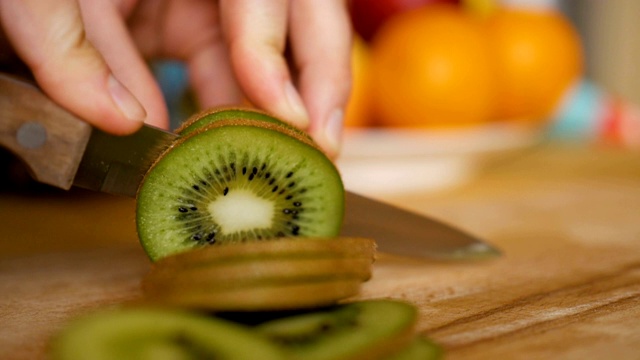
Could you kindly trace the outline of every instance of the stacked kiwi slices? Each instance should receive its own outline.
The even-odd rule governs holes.
[[[417,311],[412,305],[391,300],[348,301],[370,277],[376,251],[375,242],[371,239],[338,237],[344,210],[344,191],[339,174],[333,164],[305,133],[263,112],[242,108],[220,108],[197,114],[179,128],[180,139],[162,155],[145,177],[138,194],[137,227],[141,244],[153,262],[151,270],[142,281],[143,303],[105,311],[78,319],[56,337],[52,347],[53,358],[58,360],[95,359],[350,359],[437,359],[440,353],[439,347],[414,333]]]
[[[376,243],[369,239],[359,238],[338,238],[334,239],[314,238],[304,239],[292,238],[250,243],[239,243],[199,249],[171,256],[158,261],[143,281],[143,290],[149,300],[162,304],[215,311],[257,311],[298,309],[325,306],[358,293],[360,284],[370,278]]]
[[[233,318],[233,315],[219,316],[174,309],[142,307],[103,310],[77,319],[64,329],[54,340],[51,347],[54,360],[78,360],[189,359],[272,360],[327,360],[350,359],[427,360],[440,358],[442,352],[439,346],[420,336],[413,335],[417,316],[415,308],[405,303],[391,300],[369,300],[320,309],[313,312],[257,315],[264,318],[258,321]]]

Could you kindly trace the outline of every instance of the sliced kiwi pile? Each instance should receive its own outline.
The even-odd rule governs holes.
[[[273,360],[286,359],[285,353],[271,342],[241,325],[200,314],[171,309],[151,308],[126,308],[105,310],[76,319],[53,339],[51,350],[52,360],[140,360],[173,359],[235,359],[239,360],[258,359]]]
[[[284,346],[292,354],[291,359],[321,360],[326,359],[385,359],[407,346],[413,337],[417,313],[414,307],[405,303],[394,301],[384,301],[378,300],[353,303],[336,308],[274,320],[257,326],[256,330],[271,340]]]
[[[357,294],[361,283],[371,278],[371,269],[375,254],[375,244],[371,239],[357,238],[317,238],[309,239],[286,238],[264,242],[236,243],[198,249],[167,257],[155,263],[143,281],[143,291],[148,300],[161,304],[220,311],[258,311],[298,309],[330,305],[340,300]]]
[[[344,214],[344,190],[339,173],[333,164],[308,136],[291,126],[260,112],[243,109],[222,109],[201,114],[191,119],[183,129],[179,140],[162,155],[145,176],[137,195],[137,229],[142,246],[153,261],[166,256],[202,246],[270,239],[281,237],[332,237],[338,235]]]
[[[175,359],[222,359],[343,360],[352,359],[427,360],[441,358],[441,352],[437,346],[422,337],[415,337],[413,329],[417,318],[415,308],[405,303],[389,300],[370,300],[326,308],[318,311],[277,316],[266,321],[251,325],[207,313],[161,308],[138,307],[105,310],[77,319],[56,336],[52,344],[52,360],[78,360],[83,359],[110,360]]]

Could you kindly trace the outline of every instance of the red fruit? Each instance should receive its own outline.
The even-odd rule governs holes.
[[[380,26],[391,16],[402,12],[422,6],[435,3],[449,3],[458,4],[459,0],[351,0],[350,5],[351,18],[355,30],[362,38],[368,41],[372,39]]]

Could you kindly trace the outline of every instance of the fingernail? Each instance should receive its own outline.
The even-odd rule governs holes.
[[[125,117],[129,120],[136,122],[143,122],[146,117],[146,112],[137,99],[133,96],[129,90],[125,87],[112,75],[109,75],[108,84],[109,91],[114,102]]]
[[[332,111],[329,116],[325,124],[324,131],[324,136],[328,146],[332,148],[335,153],[339,152],[341,145],[343,127],[343,123],[344,113],[342,109],[338,108]]]
[[[285,86],[285,92],[289,107],[294,114],[297,125],[305,129],[309,124],[309,116],[298,92],[291,82],[288,82]]]

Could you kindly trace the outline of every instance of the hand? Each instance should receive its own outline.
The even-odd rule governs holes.
[[[331,156],[338,152],[343,113],[350,87],[350,30],[345,0],[55,0],[0,0],[0,19],[8,45],[2,48],[1,62],[11,49],[30,69],[39,85],[52,99],[95,126],[115,134],[127,134],[137,130],[143,121],[161,127],[167,127],[168,115],[160,90],[144,59],[173,58],[184,61],[188,69],[190,81],[203,107],[241,103],[245,97],[254,104],[309,132]],[[290,46],[291,64],[285,56],[287,41]]]

